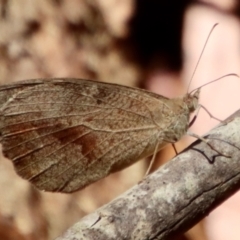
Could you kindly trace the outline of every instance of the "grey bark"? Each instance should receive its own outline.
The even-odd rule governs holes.
[[[207,215],[217,206],[238,190],[240,185],[240,110],[239,110],[207,134],[205,138],[209,139],[208,142],[221,152],[231,156],[230,158],[220,156],[205,143],[200,141],[195,142],[176,157],[164,165],[156,172],[148,176],[142,181],[122,195],[108,204],[100,208],[93,213],[83,218],[77,223],[68,229],[62,236],[57,238],[57,240],[83,239],[91,240],[96,239],[100,240],[121,239],[173,239],[174,236],[187,230]]]

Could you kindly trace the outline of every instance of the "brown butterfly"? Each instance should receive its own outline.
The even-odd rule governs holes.
[[[178,141],[187,131],[189,126],[193,123],[195,118],[189,124],[190,114],[201,106],[212,116],[204,107],[198,104],[200,88],[210,83],[208,83],[196,89],[182,97],[171,99],[141,89],[112,84],[80,79],[49,79],[29,80],[6,85],[0,87],[0,140],[3,146],[3,154],[12,161],[18,174],[33,183],[37,188],[48,191],[71,192],[78,190],[112,173],[120,170],[132,164],[142,158],[152,155],[168,144]],[[210,35],[217,24],[215,24],[210,32],[199,59],[200,60]],[[189,134],[204,141],[217,152],[206,140],[195,134]],[[229,74],[212,81],[213,82],[227,76],[238,76],[235,74]]]
[[[169,143],[177,142],[188,130],[190,113],[194,111],[198,105],[200,87],[193,95],[187,94],[181,98],[170,99],[141,89],[112,84],[80,79],[51,79],[43,80],[29,80],[6,85],[0,87],[0,132],[4,155],[12,161],[18,174],[33,183],[37,188],[48,191],[72,192],[82,188],[112,173],[120,170],[132,164],[142,158],[152,155],[155,149],[159,150]]]

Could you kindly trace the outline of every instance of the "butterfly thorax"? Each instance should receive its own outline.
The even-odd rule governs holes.
[[[164,129],[162,129],[163,136],[164,142],[174,143],[175,142],[181,139],[182,136],[185,135],[188,129],[189,125],[190,114],[195,111],[198,105],[198,101],[200,90],[199,88],[194,94],[186,94],[184,97],[180,98],[170,99],[170,100],[167,104],[169,108],[166,108],[163,114],[165,116],[164,119],[165,124],[163,124],[163,119],[161,119],[161,123],[160,127],[164,125]],[[163,107],[162,110],[160,111],[163,111]]]

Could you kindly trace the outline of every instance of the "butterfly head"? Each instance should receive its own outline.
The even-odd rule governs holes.
[[[186,99],[185,97],[185,102],[187,106],[187,107],[189,110],[189,112],[193,112],[197,109],[198,105],[199,98],[200,92],[201,89],[199,88],[192,94],[187,94]]]

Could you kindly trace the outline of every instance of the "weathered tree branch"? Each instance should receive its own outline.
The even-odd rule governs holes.
[[[217,154],[201,141],[197,141],[169,162],[164,165],[157,171],[147,177],[141,182],[121,196],[82,219],[68,230],[62,237],[57,238],[57,240],[88,239],[106,240],[111,239],[173,239],[173,236],[178,234],[187,230],[207,215],[217,206],[239,189],[240,182],[240,111],[239,110],[221,124],[210,132],[206,137],[213,146],[220,151],[231,156],[231,158],[222,157]]]

